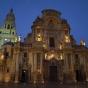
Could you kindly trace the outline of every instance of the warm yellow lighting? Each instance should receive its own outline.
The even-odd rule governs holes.
[[[63,55],[61,53],[60,55],[60,59],[62,60],[63,59]]]
[[[42,37],[40,33],[38,35],[37,33],[36,40],[38,41],[42,41]]]
[[[45,53],[45,59],[47,59],[47,53]]]
[[[62,47],[62,44],[60,44],[59,48],[61,51]]]
[[[48,55],[47,59],[50,60],[53,58],[54,58],[54,54],[50,54],[52,55]]]
[[[41,37],[41,34],[40,33],[36,36]]]
[[[52,54],[47,57],[50,58],[50,59],[54,57],[54,54]]]
[[[46,60],[50,60],[56,56],[53,54],[45,54],[45,58]]]
[[[38,26],[35,28],[39,29],[42,27]]]
[[[70,43],[70,39],[69,36],[65,35],[65,41],[66,43]]]
[[[4,59],[4,55],[1,55],[0,60],[3,60]]]
[[[44,44],[43,43],[43,47],[46,49],[48,47]]]
[[[2,53],[0,56],[0,64],[2,64],[4,59],[4,55]]]
[[[38,36],[37,41],[42,41],[41,37],[39,37]]]

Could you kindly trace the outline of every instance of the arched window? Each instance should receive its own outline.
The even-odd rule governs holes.
[[[75,62],[76,66],[80,65],[80,59],[78,54],[75,54]]]
[[[2,33],[0,30],[0,35]]]
[[[10,25],[8,23],[7,29],[10,29]]]
[[[27,52],[24,52],[24,57],[27,57]]]
[[[54,48],[55,46],[55,41],[53,37],[50,37],[49,40],[49,46]]]
[[[11,33],[14,35],[14,32]]]

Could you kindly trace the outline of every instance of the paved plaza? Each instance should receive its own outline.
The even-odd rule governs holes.
[[[88,83],[71,83],[67,84],[66,82],[66,84],[52,83],[40,84],[36,84],[36,85],[24,83],[12,84],[8,84],[0,83],[0,88],[88,88]]]

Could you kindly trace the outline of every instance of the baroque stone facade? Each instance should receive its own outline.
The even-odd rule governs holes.
[[[61,18],[61,13],[55,10],[49,9],[45,9],[44,11],[43,9],[41,16],[38,16],[33,23],[32,28],[31,26],[32,32],[31,34],[30,32],[24,40],[24,42],[19,42],[12,44],[14,43],[9,42],[6,44],[4,44],[0,54],[0,82],[16,82],[14,83],[23,82],[31,82],[35,83],[40,82],[42,83],[50,81],[55,82],[68,82],[87,81],[88,79],[88,54],[88,49],[85,45],[85,41],[81,41],[79,45],[76,42],[74,38],[70,33],[71,30],[69,25],[67,21],[65,19]]]

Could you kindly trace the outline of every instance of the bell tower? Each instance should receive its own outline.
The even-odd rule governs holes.
[[[16,28],[15,21],[15,16],[13,12],[13,9],[10,9],[9,13],[6,15],[4,26],[5,29],[15,29]]]
[[[8,13],[5,18],[3,26],[0,28],[0,49],[2,45],[8,42],[10,42],[14,43],[18,41],[19,39],[18,34],[17,36],[16,30],[15,17],[13,10],[14,9],[10,9]]]

